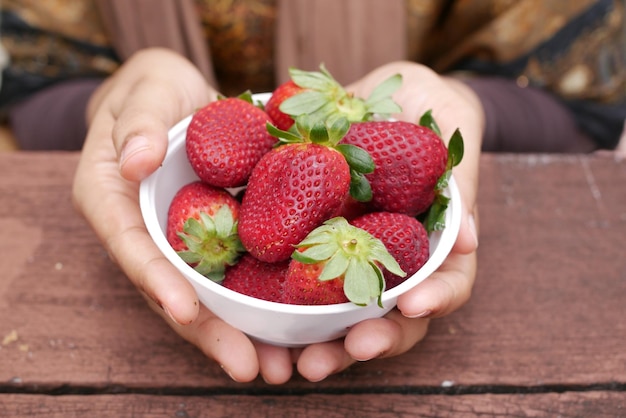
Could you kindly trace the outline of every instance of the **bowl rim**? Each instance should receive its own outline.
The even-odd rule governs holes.
[[[258,309],[287,314],[314,315],[324,315],[348,312],[366,308],[350,302],[327,305],[298,305],[275,302],[259,299],[236,292],[210,280],[196,271],[182,260],[168,242],[154,207],[156,184],[175,154],[184,150],[186,128],[193,116],[189,114],[168,131],[168,148],[164,159],[160,167],[140,183],[139,194],[140,211],[149,234],[161,252],[181,273],[186,278],[193,281],[197,286],[206,287],[210,290],[236,303],[252,306]],[[415,273],[398,285],[382,293],[381,300],[384,308],[392,308],[400,295],[415,287],[437,270],[447,257],[452,249],[460,229],[462,208],[460,195],[454,175],[450,175],[448,186],[444,191],[445,195],[450,198],[450,203],[446,211],[445,220],[446,224],[443,230],[434,232],[440,234],[436,251],[431,253],[426,263]],[[265,100],[267,93],[253,95],[254,100]]]

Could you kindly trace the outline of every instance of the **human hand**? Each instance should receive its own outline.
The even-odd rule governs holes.
[[[159,167],[165,155],[168,145],[167,132],[176,122],[217,97],[217,93],[207,85],[199,72],[185,59],[167,50],[155,49],[142,51],[131,58],[92,96],[87,113],[89,129],[73,185],[73,196],[76,208],[87,220],[112,258],[149,302],[150,306],[163,317],[176,332],[222,366],[235,381],[251,381],[260,373],[269,383],[282,383],[290,378],[294,366],[287,348],[272,347],[250,341],[245,335],[217,318],[198,301],[195,291],[187,281],[164,257],[153,242],[146,229],[139,209],[138,194],[139,182]]]
[[[366,98],[376,85],[396,73],[403,74],[402,88],[393,97],[403,110],[398,119],[417,122],[423,113],[430,109],[442,132],[442,136],[446,142],[458,127],[464,137],[465,151],[463,161],[453,171],[461,194],[463,209],[461,228],[458,238],[450,255],[438,270],[412,290],[399,297],[397,308],[383,318],[364,321],[353,327],[344,340],[312,345],[298,352],[298,371],[312,381],[320,380],[333,373],[341,371],[356,361],[395,356],[406,352],[426,335],[429,319],[447,315],[459,308],[469,299],[476,275],[476,250],[478,245],[476,227],[476,198],[478,183],[478,168],[484,121],[484,117],[479,100],[468,87],[456,79],[440,76],[422,65],[406,62],[394,62],[379,68],[346,88],[358,96]]]
[[[466,255],[469,259],[474,258],[478,243],[476,223],[477,218],[476,203],[481,145],[484,128],[484,114],[478,97],[462,82],[454,78],[441,76],[422,65],[409,62],[395,62],[379,68],[370,74],[354,87],[356,93],[365,97],[375,84],[395,73],[400,73],[403,77],[402,87],[393,97],[402,108],[402,113],[396,117],[402,120],[417,122],[423,113],[432,109],[432,115],[440,127],[443,139],[447,142],[458,127],[464,139],[464,156],[462,162],[452,170],[460,192],[462,203],[462,222],[458,238],[452,251],[446,262],[436,273],[411,292],[402,296],[398,302],[398,308],[407,317],[434,317],[447,315],[461,306],[469,299],[475,275],[475,259],[472,263],[464,257],[465,262],[461,263],[459,259],[460,255]],[[449,277],[452,265],[456,266],[452,271],[459,273],[459,278]]]

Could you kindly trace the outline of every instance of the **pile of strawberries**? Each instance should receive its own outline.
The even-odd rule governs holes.
[[[380,300],[383,291],[396,286],[419,269],[429,258],[429,233],[442,227],[448,200],[441,192],[447,185],[451,170],[462,159],[463,143],[458,131],[451,137],[447,149],[441,138],[438,127],[428,111],[418,123],[388,120],[390,116],[402,110],[390,97],[401,85],[401,75],[395,75],[384,82],[366,99],[350,95],[322,65],[319,71],[310,72],[290,69],[291,80],[277,88],[265,105],[253,101],[249,92],[237,97],[221,98],[200,109],[193,115],[186,134],[187,157],[199,180],[183,186],[172,200],[168,214],[167,239],[182,259],[206,277],[236,291],[253,297],[280,303],[312,305],[352,302],[361,306]]]

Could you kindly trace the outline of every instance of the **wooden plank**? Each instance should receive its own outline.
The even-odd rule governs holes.
[[[530,156],[488,156],[483,158],[479,204],[482,224],[479,270],[475,291],[470,305],[432,330],[428,342],[418,349],[426,360],[407,365],[415,371],[427,366],[426,361],[434,362],[433,373],[460,384],[491,381],[497,384],[518,384],[533,385],[601,381],[623,381],[626,377],[626,319],[623,308],[626,297],[626,262],[623,256],[626,231],[626,194],[623,189],[626,172],[626,164],[609,158]],[[458,344],[466,347],[447,348]],[[421,356],[408,356],[409,361]]]
[[[626,164],[608,157],[522,156],[483,156],[480,196],[481,228],[480,267],[473,298],[463,309],[447,318],[433,321],[428,338],[404,356],[359,364],[323,382],[314,385],[295,377],[288,389],[366,391],[375,388],[471,388],[518,387],[534,389],[626,382],[626,319],[623,314],[623,302],[626,298],[626,260],[623,245],[626,228]],[[68,386],[96,390],[119,387],[155,390],[163,387],[242,390],[267,386],[261,380],[244,386],[230,381],[217,366],[179,338],[150,311],[129,282],[111,262],[83,220],[75,214],[71,204],[70,187],[78,155],[70,153],[9,153],[0,155],[0,272],[0,378],[2,393],[38,388],[49,393]]]
[[[266,416],[276,417],[343,418],[348,416],[385,418],[418,417],[446,417],[465,418],[491,416],[524,417],[544,416],[549,417],[576,417],[617,418],[626,416],[626,392],[595,392],[574,392],[539,394],[494,394],[450,396],[441,395],[387,394],[341,394],[337,395],[315,394],[277,396],[267,395],[234,395],[212,394],[192,397],[186,396],[130,395],[125,394],[84,396],[78,395],[54,396],[32,395],[0,395],[0,417],[15,418],[31,416],[44,416],[48,418],[61,418],[96,416],[160,418],[165,417],[212,417],[246,418]]]

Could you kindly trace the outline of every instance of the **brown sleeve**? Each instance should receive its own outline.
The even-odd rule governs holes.
[[[519,87],[514,80],[495,77],[476,77],[464,81],[479,97],[485,111],[486,123],[483,141],[483,150],[493,152],[589,152],[598,147],[591,138],[580,129],[572,113],[563,103],[545,91],[531,87]]]
[[[9,112],[9,124],[20,149],[25,150],[80,150],[86,137],[87,129],[85,114],[87,103],[91,95],[101,83],[103,79],[75,79],[57,83],[50,87],[41,90],[12,106]]]

